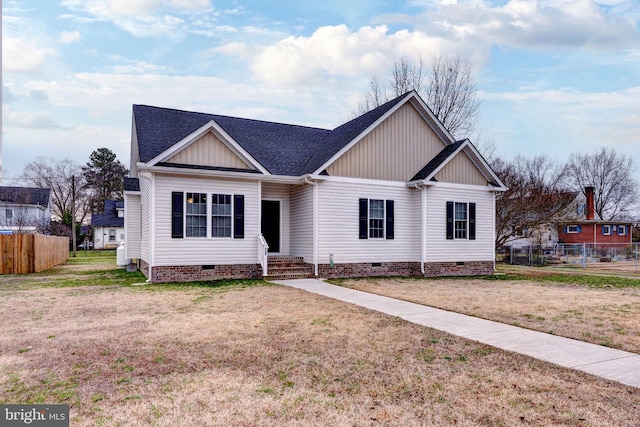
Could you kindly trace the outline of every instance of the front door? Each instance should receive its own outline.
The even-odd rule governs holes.
[[[280,201],[262,200],[262,208],[261,231],[269,246],[269,253],[280,253]]]

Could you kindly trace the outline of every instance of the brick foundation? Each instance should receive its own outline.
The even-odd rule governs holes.
[[[157,283],[170,282],[179,282],[200,281],[224,279],[258,278],[258,264],[236,264],[234,265],[218,265],[204,266],[200,265],[186,266],[157,266],[152,268],[152,277],[151,282]],[[140,270],[149,279],[149,265],[145,262],[140,260]]]
[[[332,267],[328,264],[318,264],[318,271],[319,277],[328,278],[351,277],[382,276],[420,276],[420,263],[412,262],[382,262],[380,263],[346,263],[336,264]]]
[[[492,275],[494,272],[493,261],[468,261],[464,262],[439,262],[425,263],[425,277],[446,276],[462,276],[485,275]]]
[[[152,269],[153,277],[151,281],[156,283],[169,282],[183,282],[205,280],[214,280],[228,278],[261,278],[261,267],[257,264],[236,264],[238,265],[192,266],[157,266]],[[328,264],[318,264],[319,277],[326,278],[381,276],[421,276],[420,262],[382,262],[380,263],[350,263],[336,264],[332,267]],[[469,261],[467,262],[441,262],[425,263],[425,277],[446,276],[459,276],[490,275],[494,273],[493,261]],[[148,278],[149,276],[149,266],[145,261],[139,260],[139,270]],[[306,264],[312,269],[312,265]]]

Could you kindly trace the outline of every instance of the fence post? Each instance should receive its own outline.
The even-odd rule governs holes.
[[[533,266],[533,247],[531,244],[529,247],[529,266]]]
[[[636,273],[638,273],[638,243],[636,243],[635,248],[635,259],[636,263],[635,268]]]
[[[583,269],[586,269],[586,244],[587,243],[583,242],[582,247],[582,259]]]

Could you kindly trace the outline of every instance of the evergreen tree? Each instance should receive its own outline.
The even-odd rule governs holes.
[[[86,183],[86,187],[90,194],[91,205],[95,213],[104,213],[104,202],[111,199],[118,200],[123,199],[123,179],[129,172],[112,151],[107,148],[99,148],[91,153],[89,162],[82,168]]]

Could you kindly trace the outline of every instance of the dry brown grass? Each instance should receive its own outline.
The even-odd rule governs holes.
[[[640,390],[455,337],[368,310],[293,289],[276,286],[224,287],[129,286],[41,287],[25,289],[3,284],[0,278],[0,402],[5,403],[42,402],[71,404],[72,426],[290,425],[294,426],[439,425],[513,425],[634,426],[640,424]]]
[[[363,279],[341,281],[342,285],[365,291],[405,300],[548,333],[640,353],[640,287],[594,289],[584,285],[543,283],[532,280],[442,279],[435,280],[394,279]]]

